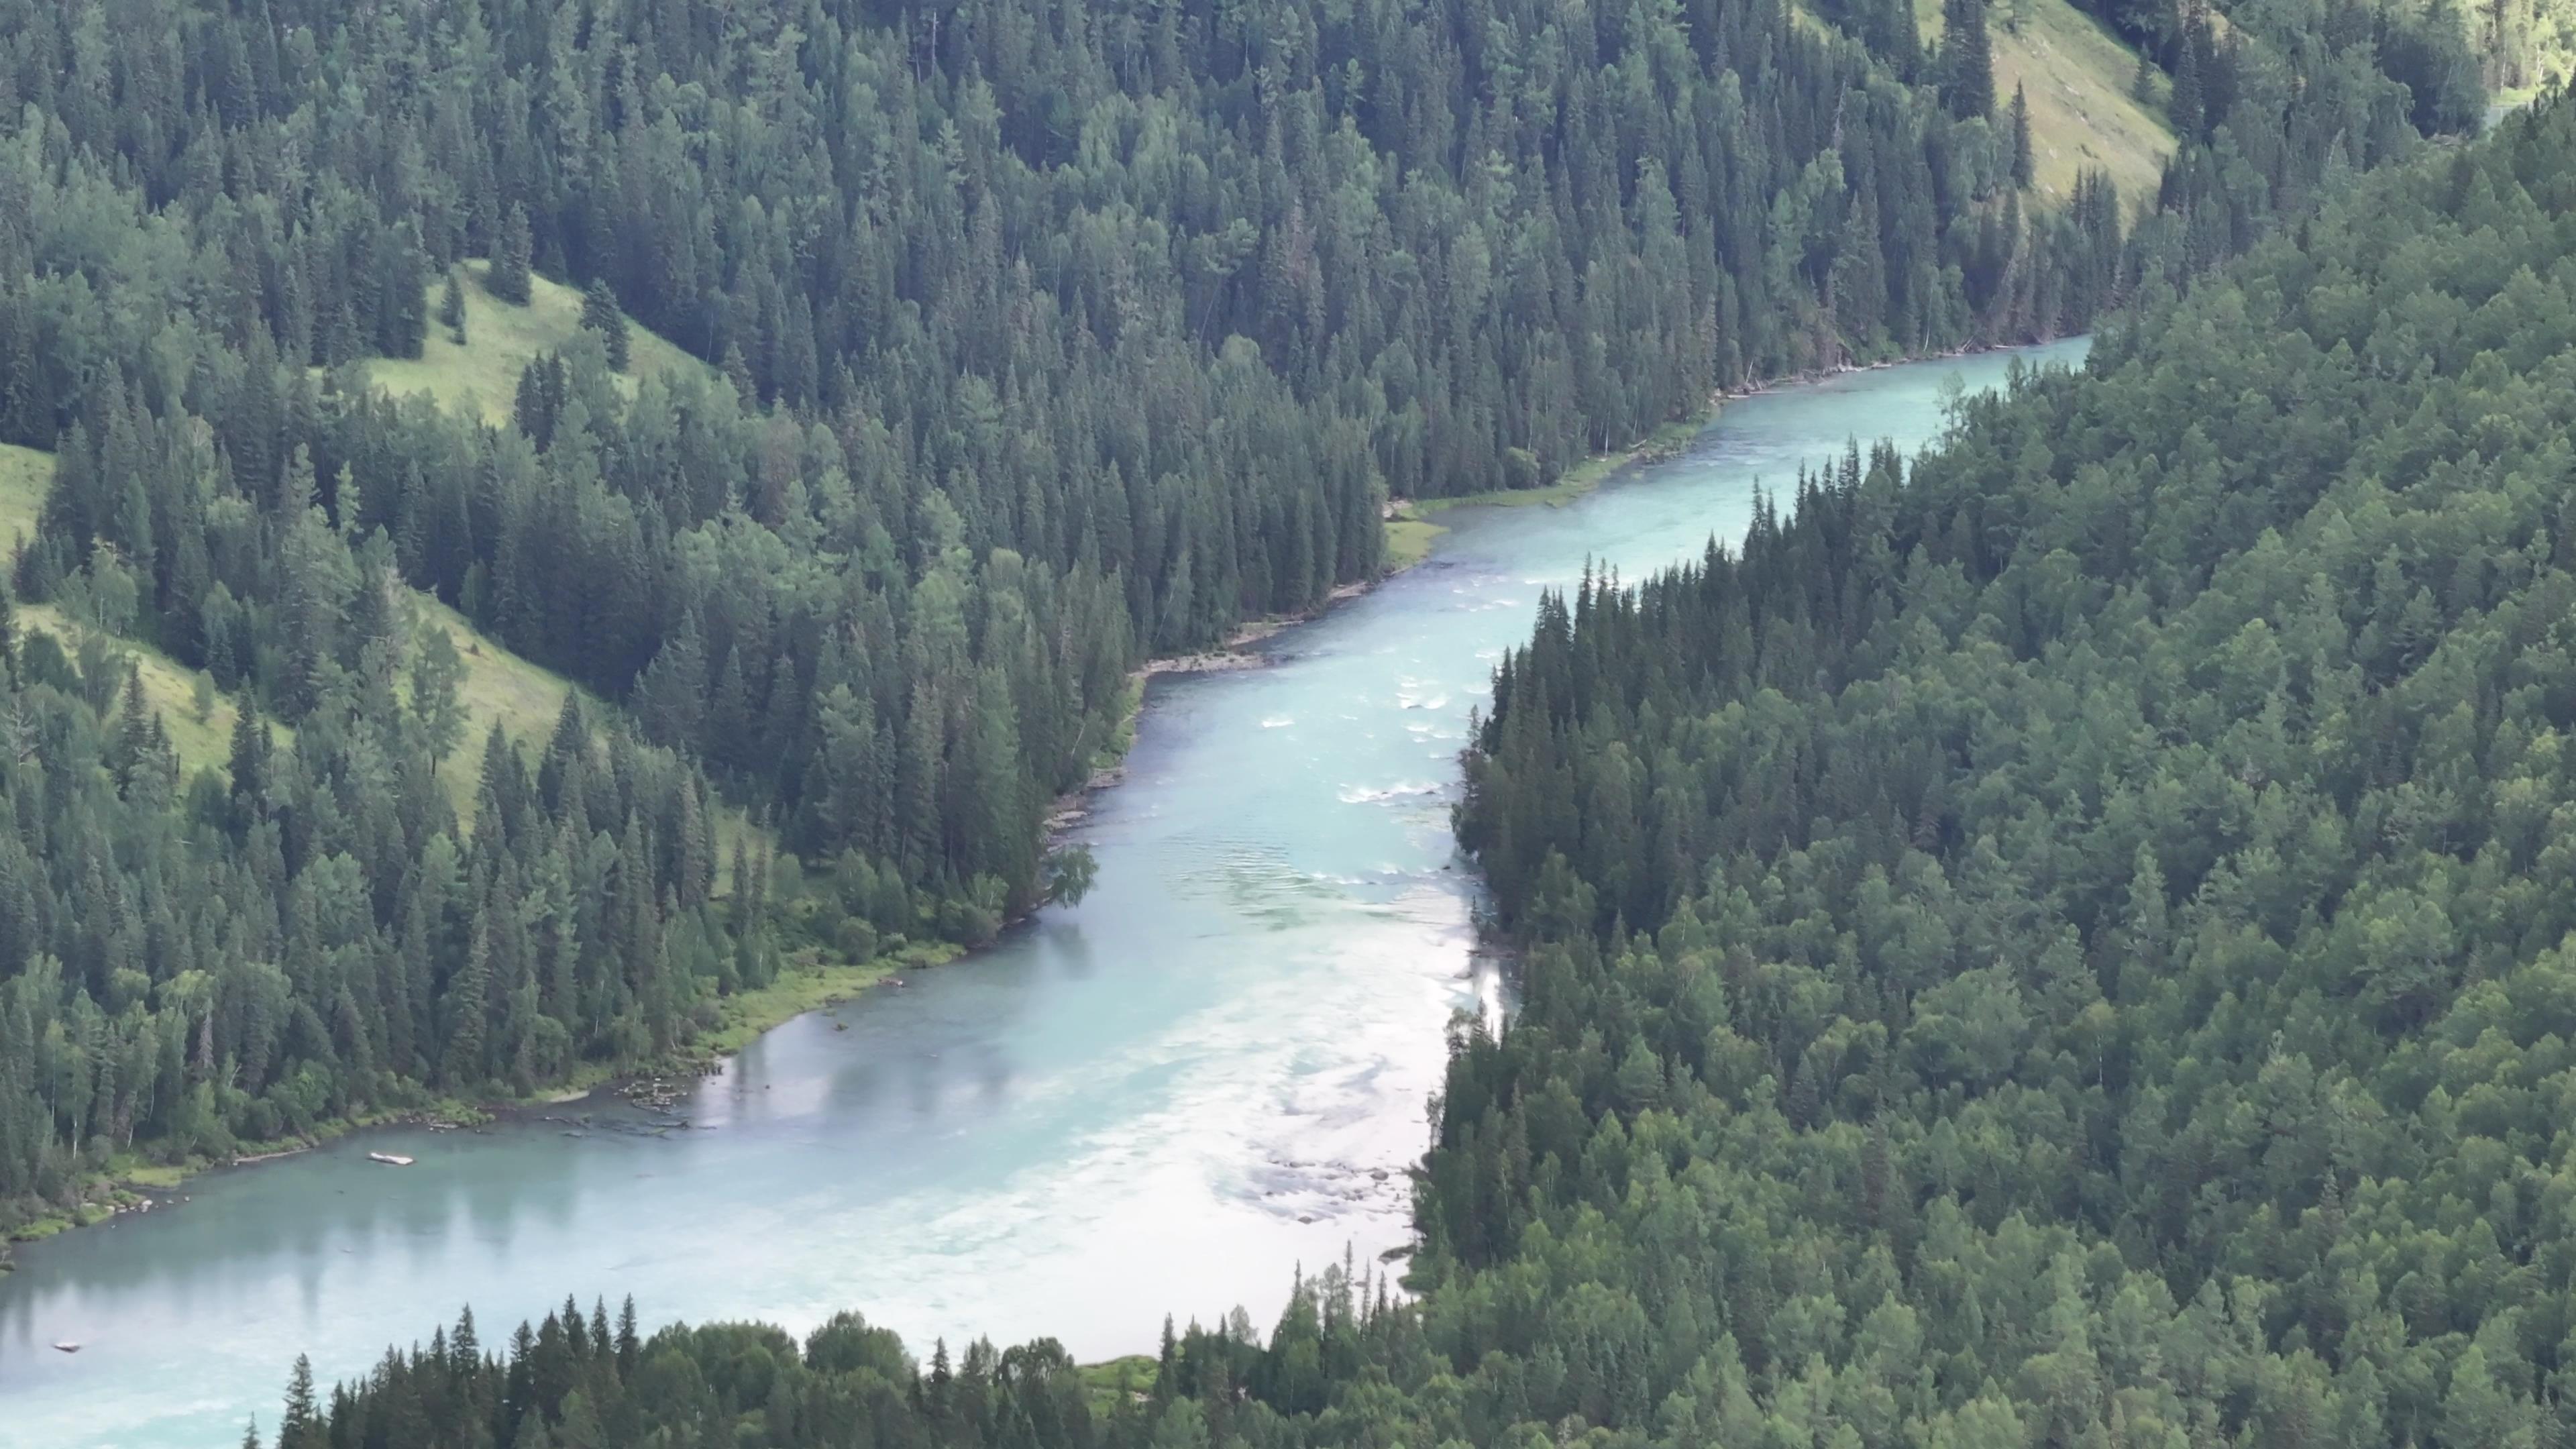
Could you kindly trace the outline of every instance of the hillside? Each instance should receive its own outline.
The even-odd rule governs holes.
[[[2032,118],[2035,170],[2033,190],[2049,206],[2065,203],[2080,172],[2094,168],[2108,173],[2131,212],[2153,203],[2164,161],[2177,143],[2163,116],[2142,105],[2130,94],[2139,59],[2136,52],[2066,0],[2003,0],[1990,11],[1997,104],[2007,104],[2016,86],[2026,87]],[[1917,20],[1927,51],[1942,32],[1941,0],[1916,0]],[[2016,12],[2023,17],[2018,29],[2011,23]]]
[[[369,378],[395,393],[425,393],[449,407],[473,411],[494,424],[509,420],[520,375],[530,361],[571,344],[581,335],[582,291],[535,275],[531,279],[531,301],[524,307],[501,302],[484,290],[481,280],[489,264],[469,260],[461,264],[465,277],[466,344],[458,347],[445,328],[432,321],[419,359],[375,358],[364,365]],[[630,396],[641,377],[680,370],[711,371],[706,364],[630,318],[631,364],[621,381]],[[444,280],[435,275],[427,285],[429,312],[435,318]]]
[[[209,703],[201,718],[197,706],[201,674],[156,651],[120,639],[114,647],[134,658],[149,702],[162,713],[166,730],[185,770],[224,763],[237,712],[231,701],[206,686]],[[12,558],[21,541],[34,535],[36,518],[52,478],[52,455],[23,447],[0,445],[0,559]],[[14,609],[19,627],[49,632],[70,653],[76,653],[83,632],[54,605],[20,603]]]
[[[572,685],[562,677],[515,654],[480,634],[456,610],[415,589],[410,598],[418,616],[435,621],[448,632],[467,668],[459,692],[468,720],[457,751],[441,774],[460,817],[470,822],[477,774],[473,759],[496,722],[509,737],[532,749],[545,745]],[[135,660],[151,703],[160,710],[184,770],[224,766],[236,713],[232,701],[206,685],[212,703],[202,719],[196,710],[202,673],[155,649],[126,638],[114,646]],[[0,444],[0,550],[14,552],[18,540],[32,536],[54,466],[50,453]],[[15,610],[20,626],[52,633],[69,652],[77,649],[83,630],[54,605],[19,603]],[[719,831],[727,837],[744,827],[739,812],[729,811]],[[286,725],[272,725],[281,740],[292,736]]]
[[[2576,108],[2560,102],[2430,162],[2359,181],[2307,225],[2107,331],[2084,370],[2045,372],[1961,408],[1947,437],[1908,467],[1891,448],[1800,479],[1795,511],[1757,516],[1743,545],[1623,591],[1591,582],[1542,604],[1532,640],[1499,669],[1458,818],[1530,983],[1510,1030],[1454,1053],[1424,1183],[1414,1279],[1448,1362],[1480,1368],[1447,1402],[1511,1395],[1539,1425],[1579,1413],[1626,1443],[1708,1444],[2533,1446],[2566,1443],[2570,1124],[2563,1095],[2576,1019],[2576,916],[2566,891],[2576,786],[2562,746],[2576,714],[2565,471],[2576,397]],[[2474,319],[2396,368],[2367,346],[2425,315]],[[1853,1437],[1810,1432],[1824,1403],[1878,1415]],[[1634,1377],[1541,1374],[1587,1356]],[[1535,1283],[1554,1321],[1524,1330]]]

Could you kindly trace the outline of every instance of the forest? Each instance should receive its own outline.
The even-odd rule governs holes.
[[[1120,738],[1138,665],[1375,575],[1390,501],[1536,484],[1764,378],[2085,329],[2110,306],[2183,288],[2339,183],[2474,123],[2486,95],[2467,31],[2397,7],[2343,30],[2267,13],[2231,27],[2190,89],[2142,59],[2152,92],[2192,111],[2158,196],[2127,197],[2088,174],[2065,207],[2024,206],[2033,143],[2026,109],[1997,95],[1979,3],[1927,47],[1913,27],[1762,1],[1536,6],[874,4],[845,0],[497,0],[438,6],[303,0],[0,0],[0,440],[50,461],[7,582],[35,626],[7,640],[7,942],[0,960],[0,1229],[68,1211],[109,1165],[211,1159],[365,1114],[504,1095],[663,1060],[787,960],[975,943],[1083,881],[1082,861],[1051,856],[1043,822]],[[381,366],[449,355],[563,287],[583,295],[582,325],[505,378],[486,414],[378,383]],[[455,700],[486,644],[555,671],[574,687],[558,724],[467,738]],[[159,666],[202,675],[194,720],[238,722],[232,748],[183,759],[144,676]]]
[[[488,1350],[469,1316],[328,1393],[299,1364],[273,1437],[280,1449],[495,1445],[1786,1446],[2542,1446],[2576,1442],[2576,1247],[2566,1097],[2576,1061],[2576,911],[2561,888],[2576,850],[2576,509],[2576,105],[2553,93],[2474,144],[2446,144],[2366,175],[2319,173],[2314,200],[2185,289],[2151,288],[2106,320],[2084,368],[2020,373],[2005,394],[1959,401],[1943,439],[1915,460],[1859,444],[1761,508],[1743,541],[1639,582],[1597,577],[1543,604],[1531,640],[1500,664],[1456,819],[1520,955],[1521,1006],[1499,1035],[1462,1019],[1418,1186],[1408,1295],[1346,1265],[1302,1281],[1267,1336],[1241,1320],[1165,1333],[1160,1355],[1103,1386],[1051,1342],[915,1354],[853,1313],[798,1338],[754,1324],[639,1329],[573,1303]]]

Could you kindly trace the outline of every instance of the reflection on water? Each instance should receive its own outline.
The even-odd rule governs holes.
[[[588,1103],[482,1134],[393,1131],[189,1184],[190,1203],[34,1247],[0,1287],[0,1438],[12,1449],[228,1445],[253,1411],[270,1420],[293,1356],[308,1351],[323,1378],[349,1376],[471,1301],[490,1341],[564,1298],[634,1295],[646,1320],[758,1315],[799,1330],[852,1306],[912,1339],[1056,1335],[1084,1359],[1151,1346],[1165,1313],[1275,1315],[1298,1265],[1374,1256],[1406,1238],[1407,1167],[1419,1154],[1452,1014],[1499,1011],[1502,987],[1472,939],[1473,878],[1448,837],[1457,752],[1499,652],[1524,635],[1540,588],[1572,585],[1589,560],[1633,578],[1742,528],[1756,479],[1780,486],[1857,435],[1921,439],[1937,424],[1937,383],[1954,372],[1990,385],[2005,364],[1989,358],[1857,375],[1734,404],[1695,454],[1572,506],[1463,514],[1430,563],[1268,646],[1268,669],[1157,680],[1127,777],[1081,826],[1101,870],[1080,908],[1050,912],[991,951],[769,1033],[681,1105],[687,1127],[641,1134],[660,1119]],[[417,1156],[405,1170],[369,1163],[369,1149]]]

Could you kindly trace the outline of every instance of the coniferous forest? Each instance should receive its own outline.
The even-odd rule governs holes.
[[[1523,950],[1524,1005],[1499,1038],[1462,1025],[1419,1188],[1413,1301],[1338,1268],[1302,1284],[1266,1339],[1243,1322],[1167,1335],[1160,1360],[1103,1397],[1051,1342],[917,1358],[851,1314],[803,1340],[753,1325],[639,1331],[574,1303],[492,1352],[467,1320],[332,1394],[295,1375],[280,1445],[1117,1445],[2548,1446],[2576,1437],[2576,1295],[2566,1208],[2570,778],[2561,742],[2576,721],[2576,520],[2567,503],[2576,373],[2576,105],[2550,99],[2488,139],[2356,182],[2188,293],[2120,314],[2079,373],[2041,372],[1958,408],[1946,438],[1916,462],[1858,449],[1761,513],[1743,544],[1632,586],[1600,579],[1545,604],[1532,641],[1501,666],[1458,819]]]
[[[917,1360],[867,1324],[641,1330],[575,1304],[488,1352],[468,1320],[335,1392],[297,1376],[280,1448],[660,1444],[2551,1444],[2576,1441],[2559,1093],[2566,674],[2576,114],[2554,100],[2472,145],[2490,95],[2563,70],[2568,34],[2552,6],[2098,4],[2177,144],[2153,196],[2087,174],[2063,208],[2031,201],[2027,106],[1997,92],[1985,0],[1950,0],[1928,36],[1909,0],[907,5],[894,0],[0,0],[0,440],[51,456],[42,510],[10,561],[9,596],[82,628],[0,630],[0,1225],[66,1206],[109,1158],[205,1156],[431,1097],[511,1094],[679,1051],[795,947],[981,942],[1082,875],[1047,855],[1044,819],[1121,731],[1137,666],[1376,575],[1389,502],[1533,486],[1766,379],[2101,328],[2092,363],[1969,404],[1919,463],[1860,446],[1693,566],[1549,600],[1480,725],[1458,821],[1521,957],[1523,1004],[1499,1038],[1461,1027],[1419,1187],[1411,1297],[1342,1270],[1302,1284],[1281,1324],[1170,1333],[1158,1367],[1105,1399],[1052,1343]],[[465,296],[525,308],[540,279],[584,295],[582,335],[529,365],[491,419],[377,386],[368,367],[465,332]],[[428,603],[580,686],[546,739],[467,735],[458,655]],[[184,765],[135,652],[206,672],[234,723],[222,761]],[[641,373],[627,319],[704,366]]]
[[[1855,362],[2078,331],[2111,305],[2176,289],[2307,209],[2318,187],[2412,153],[2477,105],[2418,106],[2384,33],[2436,34],[2395,12],[2350,35],[2253,20],[2231,31],[2159,196],[2122,198],[2097,175],[2062,209],[2024,208],[2014,136],[1967,14],[1927,53],[1910,23],[1814,18],[1767,0],[1555,8],[870,6],[823,0],[496,0],[440,7],[310,0],[0,0],[0,440],[51,455],[43,507],[12,564],[11,592],[82,623],[76,645],[31,629],[8,653],[15,839],[0,888],[0,1223],[59,1208],[107,1158],[213,1156],[353,1114],[648,1062],[682,1046],[794,945],[859,956],[908,941],[974,944],[1083,876],[1047,854],[1042,821],[1120,733],[1135,666],[1376,573],[1387,501],[1540,483],[1747,383]],[[537,278],[583,291],[584,330],[519,374],[504,419],[373,386],[367,365],[466,334],[465,292],[524,308]],[[451,640],[421,621],[430,601],[585,690],[547,739],[464,738]],[[129,644],[206,674],[244,725],[226,762],[181,766],[125,653]],[[631,376],[629,317],[705,365]]]

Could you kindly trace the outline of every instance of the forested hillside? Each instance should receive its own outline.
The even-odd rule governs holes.
[[[0,441],[51,455],[53,477],[11,581],[19,604],[80,622],[78,658],[55,668],[49,629],[18,652],[29,720],[60,719],[16,764],[46,780],[108,768],[114,797],[53,785],[17,810],[31,929],[0,956],[12,1010],[0,1222],[40,1210],[121,1149],[166,1158],[366,1109],[629,1064],[669,1049],[779,955],[750,902],[708,917],[711,822],[741,811],[769,823],[824,942],[857,957],[896,940],[977,943],[1055,890],[1041,822],[1115,735],[1143,656],[1214,640],[1247,616],[1304,609],[1379,568],[1384,501],[1529,483],[1705,406],[1713,389],[1822,366],[2065,331],[2186,263],[2127,239],[2122,201],[2093,180],[2064,209],[2026,206],[2012,129],[1968,48],[1898,65],[1771,2],[1442,11],[1284,1],[1254,8],[525,0],[427,6],[318,0],[0,0]],[[610,707],[561,729],[526,791],[451,708],[483,640],[558,673]],[[222,753],[199,718],[266,722],[282,732]],[[2355,132],[2331,154],[2366,165],[2413,138]],[[226,699],[173,713],[174,683],[202,673]],[[613,874],[628,904],[594,921],[584,894]],[[2267,200],[2193,266],[2261,233]],[[497,809],[458,784],[486,767]]]
[[[1599,1280],[1665,1365],[1541,1407],[1632,1424],[1681,1388],[1722,1443],[1761,1418],[1830,1414],[1870,1442],[1950,1419],[1960,1442],[2551,1444],[2570,1431],[2563,1117],[2571,788],[2557,744],[2576,719],[2567,443],[2576,409],[2576,112],[2561,104],[2487,145],[2372,186],[2181,305],[2108,331],[2087,369],[1966,406],[1949,441],[1907,471],[1884,453],[1809,481],[1742,546],[1631,590],[1591,585],[1545,609],[1536,639],[1503,668],[1460,820],[1530,954],[1528,1008],[1501,1042],[1472,1041],[1453,1069],[1422,1227],[1457,1270],[1428,1313],[1472,1350],[1523,1342],[1518,1285]]]
[[[1759,515],[1744,543],[1630,588],[1598,579],[1544,606],[1534,640],[1503,664],[1458,819],[1524,952],[1524,1004],[1499,1039],[1462,1025],[1418,1196],[1417,1302],[1393,1307],[1337,1270],[1302,1286],[1266,1344],[1243,1326],[1179,1337],[1130,1393],[1097,1396],[1052,1343],[919,1362],[853,1317],[797,1341],[760,1327],[670,1328],[648,1339],[572,1306],[487,1358],[466,1323],[322,1404],[299,1378],[280,1445],[933,1444],[1304,1445],[2547,1446],[2576,1436],[2566,1086],[2576,1015],[2566,894],[2576,797],[2562,742],[2576,726],[2576,520],[2567,502],[2576,380],[2576,104],[2552,99],[2479,144],[2358,182],[2227,270],[2108,329],[2083,372],[2023,376],[2006,396],[1963,403],[1948,437],[1918,462],[1856,452]]]

